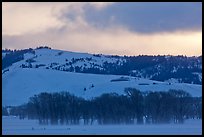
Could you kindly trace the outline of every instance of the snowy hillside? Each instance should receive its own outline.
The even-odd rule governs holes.
[[[142,91],[167,91],[170,89],[182,89],[188,92],[193,96],[202,96],[202,85],[190,84],[178,83],[174,83],[170,84],[170,86],[168,82],[161,82],[139,78],[132,77],[128,76],[116,75],[109,75],[89,74],[77,73],[61,71],[41,68],[18,68],[25,60],[18,62],[11,66],[9,71],[5,72],[2,76],[2,92],[3,90],[2,97],[2,102],[3,106],[8,105],[19,105],[27,102],[30,97],[41,92],[48,92],[67,91],[81,97],[88,99],[98,96],[104,93],[115,92],[119,94],[124,94],[124,88],[129,87],[133,87],[141,90]],[[41,59],[48,64],[52,61],[42,57]],[[44,51],[42,50],[37,53],[39,55],[41,54],[46,55],[46,50]],[[28,58],[33,55],[26,55],[26,58]],[[56,55],[59,51],[55,51]],[[87,54],[82,54],[87,57]],[[35,62],[40,61],[39,59]],[[70,54],[70,58],[72,57]]]
[[[149,79],[159,81],[170,81],[173,79],[179,83],[202,84],[202,56],[198,57],[172,56],[138,56],[123,56],[95,54],[81,53],[72,52],[52,49],[48,48],[39,48],[35,49],[28,49],[16,51],[2,52],[2,75],[10,70],[21,68],[40,68],[52,70],[56,70],[68,72],[75,72],[95,74],[123,75],[131,76]]]
[[[49,69],[66,70],[71,68],[71,67],[75,68],[76,66],[80,68],[82,67],[84,68],[88,68],[95,67],[103,69],[103,67],[102,66],[105,61],[109,63],[114,63],[118,61],[122,64],[123,60],[125,63],[125,60],[119,59],[118,60],[110,57],[111,56],[101,55],[94,55],[86,53],[79,53],[66,51],[42,48],[43,49],[35,49],[34,52],[24,54],[24,59],[16,63],[9,67],[10,69],[21,68],[44,68]]]

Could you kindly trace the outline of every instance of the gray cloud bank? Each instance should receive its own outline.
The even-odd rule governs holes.
[[[90,6],[87,6],[85,12],[86,20],[90,23],[100,28],[104,28],[110,25],[120,24],[128,28],[132,31],[143,33],[161,32],[183,30],[202,30],[202,3],[184,2],[139,2],[131,3],[133,2],[122,3],[118,2],[107,7],[103,10],[97,10]],[[67,18],[71,17],[68,13]]]

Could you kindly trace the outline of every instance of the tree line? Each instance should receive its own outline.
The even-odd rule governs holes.
[[[2,58],[2,70],[10,66],[14,63],[15,63],[24,59],[24,54],[29,53],[35,54],[35,51],[33,49],[29,48],[30,49],[18,50],[4,50],[6,51],[10,51],[4,56],[6,57]]]
[[[146,123],[147,124],[172,123],[184,123],[184,120],[191,118],[202,119],[202,97],[193,97],[188,93],[182,90],[170,90],[167,92],[151,92],[153,91],[146,92],[142,92],[139,90],[132,88],[126,88],[123,96],[116,93],[106,93],[92,99],[88,100],[75,96],[67,92],[48,93],[46,92],[41,93],[30,98],[28,103],[15,107],[10,108],[10,115],[14,115],[19,116],[22,118],[28,117],[28,119],[38,119],[39,124],[79,124],[82,119],[84,124],[84,125],[91,124],[95,121],[99,124],[103,125],[106,124],[135,124],[133,123],[142,124]],[[5,108],[4,111],[5,114]]]

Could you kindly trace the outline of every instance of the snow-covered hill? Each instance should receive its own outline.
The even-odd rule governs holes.
[[[79,53],[66,51],[43,48],[42,49],[38,49],[32,50],[35,52],[29,52],[24,54],[24,59],[16,63],[9,67],[10,69],[21,68],[38,68],[55,69],[64,71],[69,69],[73,67],[73,71],[78,71],[74,68],[76,67],[81,68],[89,68],[94,67],[103,69],[103,64],[104,62],[111,63],[116,63],[117,61],[121,62],[118,64],[123,64],[121,63],[126,61],[125,60],[112,58],[111,56],[105,55],[99,55],[84,53]]]
[[[2,92],[3,90],[2,102],[3,106],[12,105],[19,105],[27,102],[30,97],[41,92],[49,92],[68,91],[73,94],[87,99],[98,96],[104,93],[115,92],[119,94],[124,94],[124,88],[129,87],[140,89],[142,91],[167,91],[170,89],[182,89],[188,92],[193,96],[202,96],[202,85],[179,83],[174,83],[170,84],[170,86],[168,82],[160,82],[141,78],[137,78],[128,76],[116,75],[87,74],[79,73],[69,72],[54,70],[39,68],[19,68],[15,64],[12,69],[2,75]],[[16,63],[19,65],[22,63]]]
[[[178,79],[171,78],[166,81],[160,81],[150,80],[150,77],[143,77],[149,72],[152,76],[156,74],[162,77],[164,76],[162,72],[165,72],[164,65],[162,70],[162,64],[158,65],[156,69],[161,71],[157,72],[154,71],[155,66],[143,69],[139,72],[138,70],[132,70],[130,73],[124,72],[128,69],[136,67],[134,64],[142,65],[151,63],[151,61],[144,62],[140,61],[145,58],[149,58],[158,61],[161,57],[150,57],[142,56],[138,58],[133,57],[127,58],[127,57],[96,54],[80,53],[44,48],[38,48],[36,49],[28,49],[20,51],[13,51],[9,50],[2,53],[3,68],[2,71],[2,92],[3,105],[19,105],[28,101],[28,98],[41,92],[52,92],[67,91],[76,95],[89,99],[100,95],[104,93],[113,92],[124,94],[124,89],[127,87],[131,87],[139,89],[142,91],[167,91],[170,89],[182,89],[194,96],[202,96],[202,85],[182,83],[179,83]],[[200,76],[198,77],[202,82],[202,73],[200,72],[202,60],[201,58],[193,62],[195,64],[188,68],[193,68],[195,76]],[[167,73],[171,77],[175,76],[174,73],[180,68],[179,67],[173,67],[173,74]],[[142,74],[140,78],[135,75],[131,77],[132,73]],[[170,60],[170,56],[164,58]],[[174,64],[170,61],[166,63]],[[185,60],[185,57],[180,59]]]
[[[183,83],[198,84],[202,85],[202,57],[169,56],[130,56],[132,57],[124,56],[119,56],[96,54],[80,53],[58,50],[47,48],[39,48],[35,49],[28,49],[17,51],[9,51],[2,52],[2,75],[10,70],[21,68],[39,68],[55,70],[70,72],[75,72],[97,74],[124,75],[139,77],[153,80],[162,81],[168,81],[173,79],[178,82]]]

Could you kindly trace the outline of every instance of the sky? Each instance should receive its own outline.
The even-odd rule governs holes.
[[[35,48],[39,46],[46,45],[55,49],[79,52],[121,55],[178,55],[197,56],[202,55],[202,2],[65,2],[67,3],[59,2],[2,2],[2,48],[18,49],[31,48]]]

